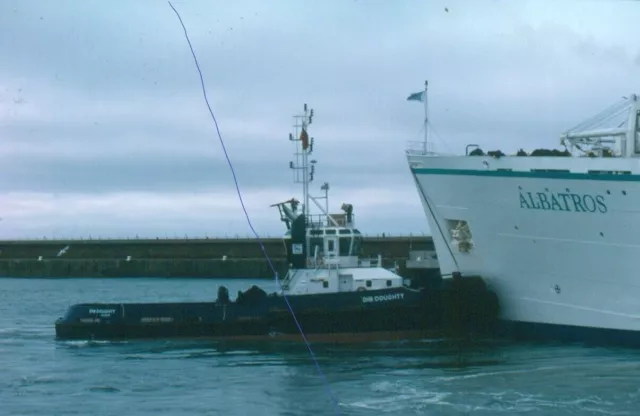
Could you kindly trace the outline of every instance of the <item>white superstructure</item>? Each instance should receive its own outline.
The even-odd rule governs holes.
[[[465,275],[480,275],[498,295],[501,305],[501,318],[510,321],[638,331],[640,327],[640,104],[636,95],[630,95],[614,106],[578,127],[593,129],[589,131],[572,131],[561,135],[561,142],[571,154],[567,156],[525,156],[441,155],[427,151],[427,145],[411,146],[406,156],[432,232],[442,273],[446,276],[458,271]],[[610,129],[594,128],[595,123],[612,121],[617,115],[623,117]],[[426,92],[416,100],[426,102]]]
[[[304,104],[304,114],[295,116],[294,133],[289,135],[289,140],[295,144],[294,160],[289,165],[294,175],[294,182],[302,185],[303,203],[293,199],[271,205],[278,208],[282,220],[287,226],[287,251],[292,262],[282,283],[283,293],[287,295],[309,295],[390,290],[405,288],[407,282],[397,272],[383,267],[381,255],[374,259],[361,257],[362,234],[355,226],[353,206],[345,203],[340,206],[344,213],[330,214],[328,199],[329,183],[324,183],[321,188],[324,192],[324,197],[313,197],[310,192],[310,186],[314,179],[316,160],[310,159],[314,146],[314,139],[307,134],[315,113]],[[395,293],[387,294],[377,294],[371,301],[394,299],[393,296],[403,296]],[[313,215],[310,211],[310,202],[313,202],[321,213]],[[324,207],[318,201],[322,199],[325,201]],[[302,236],[298,235],[296,230],[302,231]]]

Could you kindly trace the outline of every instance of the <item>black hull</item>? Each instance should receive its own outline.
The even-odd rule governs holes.
[[[471,330],[481,330],[496,320],[497,312],[495,296],[486,290],[466,295],[459,290],[414,290],[406,288],[397,288],[364,292],[290,296],[286,297],[297,319],[296,323],[283,297],[271,295],[257,299],[223,303],[121,304],[83,304],[71,306],[65,317],[55,322],[56,337],[61,340],[106,340],[198,338],[240,340],[278,339],[285,340],[301,340],[298,323],[309,341],[359,341],[416,338],[450,334]]]

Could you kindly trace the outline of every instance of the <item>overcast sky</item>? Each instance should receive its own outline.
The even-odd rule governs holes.
[[[640,4],[632,1],[522,1],[324,0],[320,2],[277,0],[176,0],[173,4],[181,14],[201,65],[209,96],[254,226],[261,235],[280,236],[285,230],[272,204],[301,194],[287,167],[293,150],[287,138],[295,115],[306,102],[316,111],[310,134],[315,137],[316,189],[326,180],[331,184],[330,202],[336,212],[342,202],[353,203],[359,228],[366,233],[429,233],[428,227],[403,154],[407,141],[422,140],[423,106],[405,99],[429,81],[430,134],[437,151],[463,153],[467,143],[478,143],[484,148],[515,152],[519,148],[558,147],[558,134],[632,92],[640,92]],[[29,0],[2,0],[0,12],[0,238],[165,236],[250,235],[250,230],[240,206],[226,159],[202,97],[199,79],[178,19],[165,1]]]

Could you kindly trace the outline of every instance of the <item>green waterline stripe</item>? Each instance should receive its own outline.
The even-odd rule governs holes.
[[[520,171],[498,170],[482,170],[460,169],[415,168],[411,170],[418,175],[446,175],[469,176],[496,177],[538,178],[553,179],[582,180],[607,181],[631,182],[640,181],[640,175],[632,174],[587,173],[548,171]]]

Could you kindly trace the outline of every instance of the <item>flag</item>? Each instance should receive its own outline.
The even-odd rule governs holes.
[[[307,133],[305,129],[303,128],[300,135],[300,139],[302,142],[302,149],[305,150],[308,148],[309,142],[309,138]]]
[[[424,102],[424,99],[425,91],[421,91],[421,92],[414,93],[410,95],[407,99],[407,101],[417,101]]]

